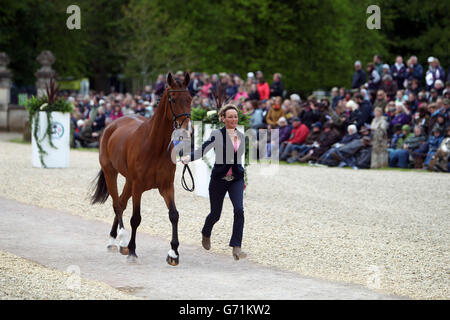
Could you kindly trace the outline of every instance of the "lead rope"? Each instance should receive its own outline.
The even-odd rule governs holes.
[[[186,191],[193,192],[195,188],[194,179],[191,171],[188,165],[189,164],[185,164],[183,169],[182,174],[181,182],[182,186]],[[187,169],[189,174],[191,178],[192,184],[192,188],[188,188],[184,175],[185,175],[186,169]]]
[[[182,172],[181,183],[184,190],[191,192],[193,192],[195,188],[195,184],[194,179],[192,173],[188,164],[184,164],[183,170]],[[192,183],[192,188],[190,188],[188,187],[186,182],[185,175],[186,169],[187,169],[191,179]],[[170,141],[167,149],[167,153],[169,153],[171,145],[173,142],[174,141]]]

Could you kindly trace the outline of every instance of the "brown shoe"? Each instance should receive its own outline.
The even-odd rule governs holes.
[[[247,254],[244,252],[242,252],[240,247],[233,247],[232,254],[235,260],[239,260],[241,257],[242,259],[247,257]]]
[[[210,238],[206,237],[207,236],[202,235],[202,245],[206,250],[210,250],[211,245],[210,242]]]

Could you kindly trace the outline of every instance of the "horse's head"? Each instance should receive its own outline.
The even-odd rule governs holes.
[[[167,82],[168,86],[166,90],[168,105],[170,112],[166,112],[167,117],[173,122],[175,129],[184,128],[182,129],[187,129],[190,123],[191,103],[192,99],[187,87],[190,81],[190,77],[188,73],[186,73],[183,82],[174,79],[170,72],[167,77]]]

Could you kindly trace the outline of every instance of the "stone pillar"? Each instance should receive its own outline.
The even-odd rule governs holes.
[[[8,109],[10,101],[11,77],[11,73],[9,69],[8,71],[7,65],[9,64],[10,60],[7,54],[3,52],[0,52],[0,130],[8,130]]]
[[[46,86],[49,85],[51,78],[55,77],[56,73],[50,66],[55,62],[55,58],[53,54],[49,51],[44,51],[37,57],[37,61],[41,64],[41,68],[34,74],[37,79],[36,85],[37,93],[37,97],[41,97],[46,94]]]

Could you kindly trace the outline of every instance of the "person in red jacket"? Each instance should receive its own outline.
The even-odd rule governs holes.
[[[269,99],[270,93],[270,89],[269,84],[265,81],[263,77],[260,77],[258,81],[257,88],[260,98],[260,100],[265,100]]]
[[[310,131],[306,125],[301,122],[300,118],[296,117],[292,118],[292,128],[289,139],[283,142],[280,147],[280,160],[284,161],[290,156],[291,152],[295,150],[300,148],[300,147],[305,141]]]

